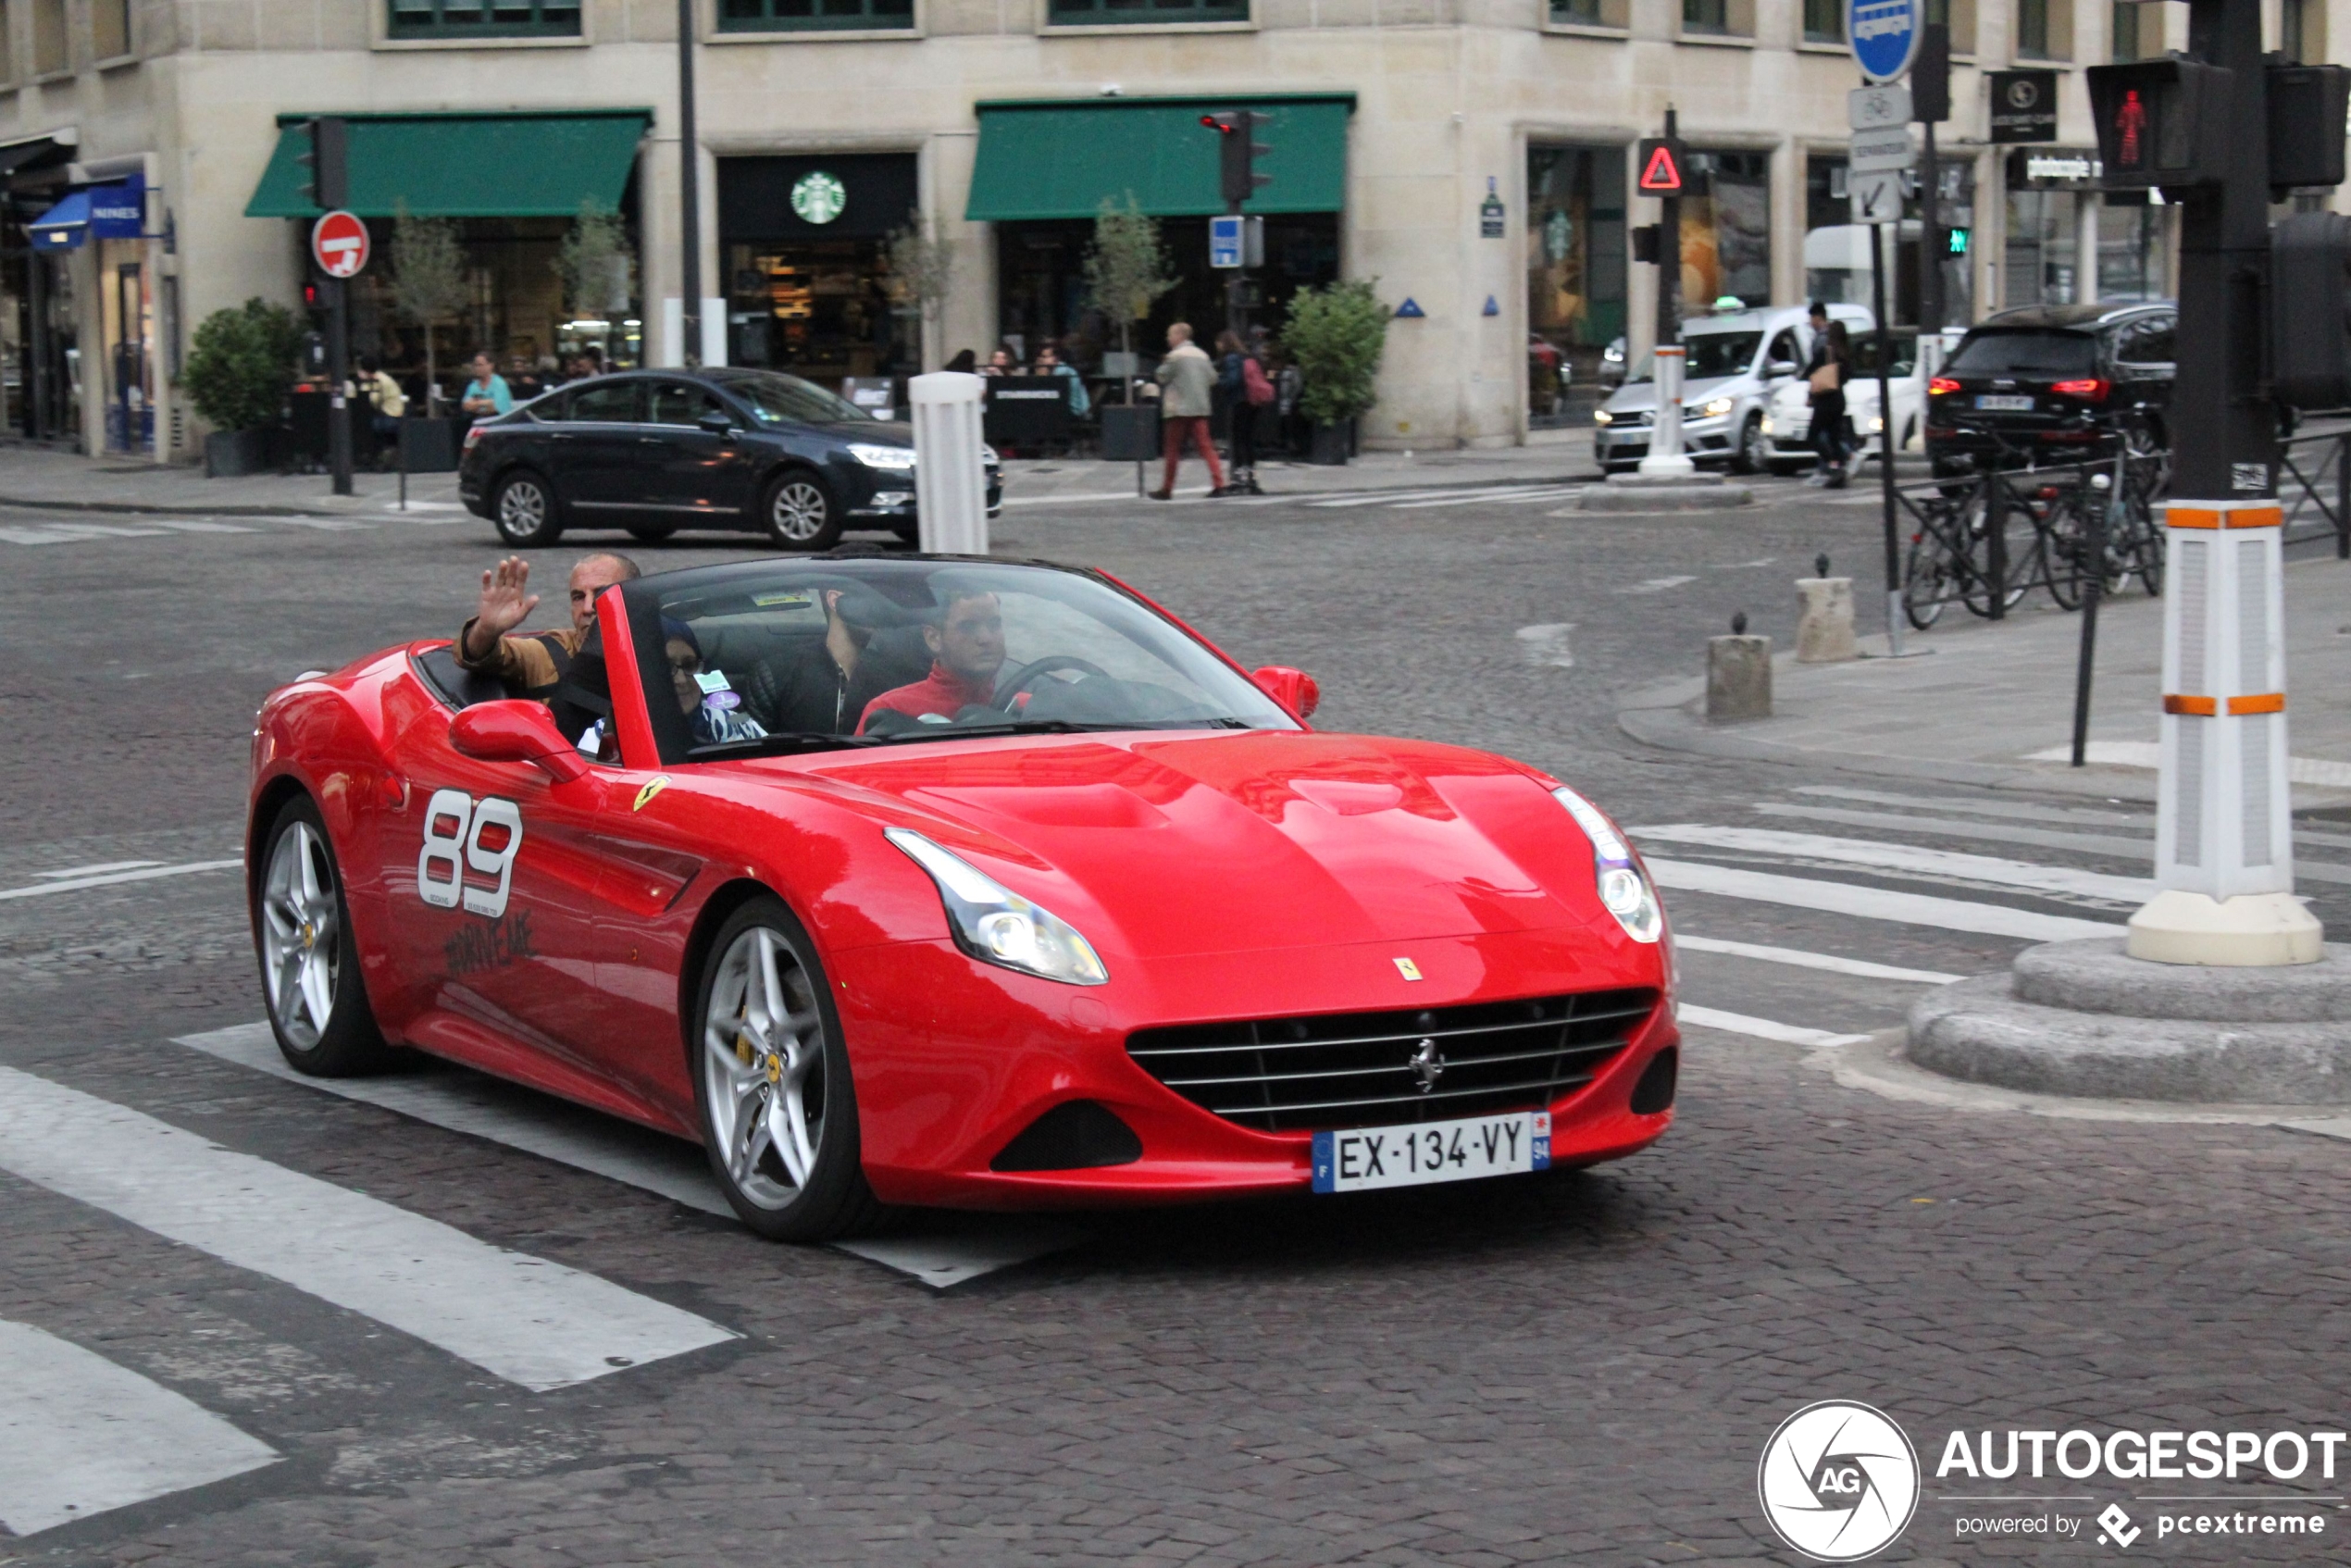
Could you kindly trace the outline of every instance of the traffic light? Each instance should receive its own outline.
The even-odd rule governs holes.
[[[1271,115],[1257,111],[1238,110],[1200,116],[1201,124],[1220,133],[1220,185],[1222,197],[1229,211],[1236,211],[1251,197],[1259,187],[1270,182],[1272,176],[1255,171],[1255,158],[1272,152],[1271,146],[1254,140],[1257,129],[1271,122]]]
[[[2292,213],[2271,228],[2271,270],[2269,317],[2271,393],[2279,402],[2301,408],[2338,408],[2351,404],[2351,218],[2330,212]]]
[[[1924,28],[1909,75],[1912,102],[1912,120],[1932,126],[1949,119],[1949,31],[1947,24],[1930,23]]]
[[[1636,186],[1641,194],[1658,196],[1676,196],[1685,193],[1687,162],[1685,147],[1679,139],[1653,138],[1641,141],[1638,147],[1639,176]]]
[[[2351,68],[2337,65],[2290,65],[2273,62],[2266,69],[2269,181],[2282,200],[2285,193],[2298,187],[2332,187],[2345,179],[2345,137],[2341,132],[2351,106]]]
[[[1971,235],[1969,229],[1961,227],[1946,230],[1947,254],[1952,256],[1966,256],[1969,253]]]
[[[2086,74],[2107,189],[2183,188],[2220,182],[2226,170],[2230,71],[2174,56],[2163,58],[2089,68]]]
[[[334,211],[347,205],[346,156],[347,121],[340,117],[321,117],[308,122],[310,150],[299,156],[299,161],[307,167],[307,176],[300,188],[314,205],[326,211]]]

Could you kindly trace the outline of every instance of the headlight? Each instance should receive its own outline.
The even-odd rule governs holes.
[[[1761,433],[1768,435],[1774,433],[1774,420],[1773,417],[1767,414],[1763,417],[1760,426]]]
[[[1606,409],[1596,409],[1593,417],[1596,424],[1601,426],[1612,424],[1614,417]]]
[[[869,467],[889,470],[912,470],[915,467],[916,454],[913,449],[852,442],[849,448],[851,456]]]
[[[1646,943],[1657,943],[1662,931],[1661,910],[1647,879],[1633,861],[1629,845],[1604,815],[1574,790],[1562,787],[1553,791],[1554,797],[1571,814],[1589,840],[1594,852],[1596,886],[1601,902],[1632,939]]]
[[[886,828],[885,837],[924,868],[936,883],[959,946],[976,959],[1059,982],[1090,986],[1107,983],[1107,970],[1085,937],[1057,916],[1004,888],[969,864],[910,829]]]
[[[1735,406],[1735,400],[1728,397],[1722,397],[1709,401],[1696,411],[1700,417],[1715,417],[1729,414]]]
[[[1884,421],[1882,417],[1872,417],[1869,423],[1869,429],[1872,433],[1882,433],[1884,427]]]

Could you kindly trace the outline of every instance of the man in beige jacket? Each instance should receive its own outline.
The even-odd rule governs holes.
[[[1169,351],[1155,372],[1163,390],[1161,404],[1164,469],[1162,488],[1150,493],[1154,500],[1171,500],[1186,440],[1193,441],[1209,469],[1213,497],[1226,494],[1225,480],[1210,430],[1216,370],[1208,355],[1193,342],[1189,324],[1178,322],[1168,328]]]

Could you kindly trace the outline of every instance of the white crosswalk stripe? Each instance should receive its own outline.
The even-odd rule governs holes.
[[[78,1345],[29,1325],[0,1319],[0,1524],[19,1537],[276,1463],[280,1456],[271,1448],[179,1394]]]
[[[577,1270],[482,1242],[446,1225],[238,1151],[135,1111],[16,1069],[0,1068],[0,1168],[160,1235],[397,1328],[497,1375],[535,1390],[561,1388],[733,1338],[718,1325]]]
[[[2135,906],[2154,894],[2152,880],[1914,846],[1780,830],[1698,824],[1667,824],[1630,828],[1636,840],[1759,852],[1803,860],[1822,861],[1938,880],[1972,882],[2047,893],[2089,897]]]

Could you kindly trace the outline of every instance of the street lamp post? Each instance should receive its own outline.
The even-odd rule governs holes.
[[[681,344],[678,353],[679,363],[690,366],[701,363],[702,298],[699,222],[699,168],[694,57],[697,0],[678,0],[679,109],[679,189],[681,232]]]

